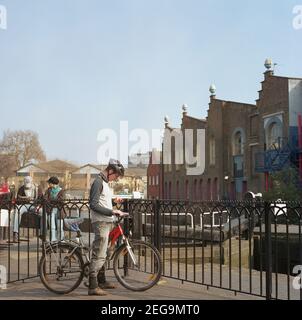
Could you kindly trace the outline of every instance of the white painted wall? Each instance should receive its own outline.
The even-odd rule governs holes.
[[[289,82],[289,125],[292,126],[297,126],[297,113],[302,113],[302,80],[294,79],[290,79]]]

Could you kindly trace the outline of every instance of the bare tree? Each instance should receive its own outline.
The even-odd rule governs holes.
[[[18,168],[16,161],[14,156],[5,155],[1,155],[0,153],[0,177],[2,177],[5,179],[15,175],[15,172]]]
[[[0,154],[5,154],[14,157],[18,167],[21,167],[28,163],[31,160],[41,161],[45,161],[46,157],[44,152],[41,147],[37,133],[29,130],[22,130],[12,131],[8,130],[3,133],[3,137],[0,143]]]

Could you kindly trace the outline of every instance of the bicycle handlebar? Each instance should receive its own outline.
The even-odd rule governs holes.
[[[129,220],[133,218],[129,215],[121,216],[115,215],[118,219],[116,223],[120,223],[121,221],[125,219],[129,219]]]

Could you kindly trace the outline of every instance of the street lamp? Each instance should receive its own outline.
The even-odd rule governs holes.
[[[224,187],[224,198],[225,200],[229,200],[228,191],[228,187],[229,175],[225,175],[224,178],[224,185],[223,183]]]

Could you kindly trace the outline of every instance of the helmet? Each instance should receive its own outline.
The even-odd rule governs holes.
[[[124,171],[125,171],[124,167],[120,162],[119,160],[111,159],[110,160],[108,164],[107,169],[107,170],[111,170],[110,169],[114,171],[115,174],[116,172],[119,176],[123,177],[124,175]]]

